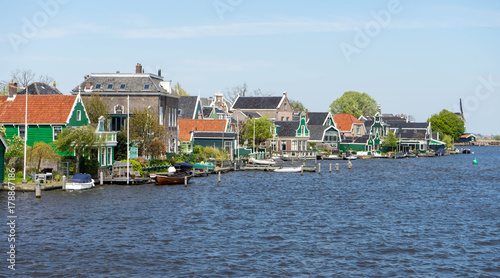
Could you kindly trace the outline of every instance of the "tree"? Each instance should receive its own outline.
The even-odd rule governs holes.
[[[248,91],[248,87],[246,83],[242,83],[244,84],[238,85],[236,86],[231,89],[226,89],[226,92],[224,92],[224,96],[229,102],[234,103],[234,102],[238,96],[244,96],[242,97],[249,96],[269,96],[272,94],[268,93],[263,93],[261,89],[257,89],[251,92]]]
[[[55,153],[51,146],[44,142],[36,142],[34,145],[27,150],[27,161],[31,163],[37,163],[37,172],[39,172],[42,159],[45,159],[55,161],[59,161],[60,159],[59,154]]]
[[[454,146],[453,142],[453,138],[449,135],[444,135],[442,141],[446,144],[447,148],[451,148],[451,150]]]
[[[117,135],[117,145],[114,150],[114,161],[118,161],[123,160],[127,158],[127,136],[125,132],[118,132]]]
[[[131,139],[137,143],[139,151],[140,151],[139,155],[151,155],[149,148],[150,144],[155,140],[162,140],[166,133],[166,130],[164,126],[159,124],[158,115],[152,111],[146,108],[142,111],[138,111],[136,110],[133,112],[134,116],[130,120],[130,135]]]
[[[151,155],[156,159],[160,156],[164,155],[166,151],[166,147],[164,143],[157,139],[156,139],[150,143],[148,147],[148,151],[149,150]]]
[[[173,93],[174,93],[180,96],[189,96],[189,95],[181,86],[179,82],[178,82],[174,85],[173,89]]]
[[[20,136],[14,135],[11,139],[7,139],[6,142],[8,146],[8,150],[5,155],[6,158],[19,157],[23,157],[24,155],[24,141]]]
[[[255,118],[247,120],[245,127],[245,137],[249,140],[253,140],[253,136],[255,135],[255,146],[258,146],[262,142],[272,137],[271,131],[273,127],[271,120],[265,116],[260,118],[256,119]],[[254,126],[255,128],[255,133],[254,132]]]
[[[500,135],[496,135],[495,137],[494,135],[494,140],[500,141]]]
[[[107,118],[109,117],[108,112],[108,107],[106,103],[102,100],[103,97],[98,93],[92,93],[90,97],[86,98],[83,99],[84,105],[86,110],[89,117],[90,123],[98,123],[99,117],[103,116]]]
[[[17,69],[11,72],[11,81],[17,83],[19,87],[27,87],[30,83],[35,82],[42,82],[48,84],[52,83],[54,80],[51,76],[47,75],[40,75],[36,79],[36,74],[30,69]]]
[[[433,132],[440,132],[440,139],[444,139],[444,135],[450,135],[456,142],[465,131],[465,126],[464,121],[459,118],[456,114],[445,109],[444,109],[438,114],[433,114],[427,121],[431,123],[431,125]]]
[[[331,103],[330,108],[332,114],[343,113],[348,113],[352,115],[357,118],[364,114],[368,111],[369,114],[372,115],[376,112],[377,106],[377,102],[366,93],[361,93],[354,91],[348,91]]]
[[[76,157],[76,171],[79,172],[80,168],[80,157],[83,156],[88,157],[92,157],[92,148],[98,148],[103,145],[104,138],[99,138],[95,133],[95,128],[90,125],[85,126],[77,128],[67,128],[59,135],[58,139],[54,142],[56,147],[55,150],[59,152],[70,153],[74,153]]]
[[[4,139],[6,136],[6,131],[5,133],[6,129],[6,128],[2,126],[0,126],[0,137],[1,135]]]
[[[294,100],[290,100],[290,104],[294,112],[297,108],[299,112],[301,112],[305,111],[305,108],[302,102]]]
[[[396,146],[397,148],[397,143],[398,141],[393,131],[390,131],[387,136],[384,140],[382,144],[382,146],[386,148],[390,148],[391,152]]]

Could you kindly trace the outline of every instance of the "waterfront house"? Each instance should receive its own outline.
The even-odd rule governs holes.
[[[307,125],[305,112],[300,117],[300,121],[275,121],[274,123],[276,127],[273,137],[270,143],[272,150],[282,155],[301,156],[306,155],[306,153],[311,151],[309,148],[308,142],[310,138],[310,131]]]
[[[5,154],[8,148],[6,141],[4,139],[0,133],[0,184],[4,183],[5,179],[5,174],[6,170],[5,165]]]
[[[455,143],[466,145],[473,145],[477,144],[477,137],[473,134],[470,133],[466,133],[462,135],[461,136]]]
[[[200,131],[194,131],[191,136],[192,140],[192,146],[196,146],[211,147],[218,149],[224,148],[225,152],[229,154],[232,159],[235,155],[236,143],[236,133],[232,132],[222,132]]]
[[[102,141],[102,146],[97,147],[98,161],[100,166],[112,166],[114,163],[115,149],[117,145],[117,131],[109,131],[109,125],[106,125],[106,120],[104,116],[100,116],[98,125],[96,129],[96,134]]]
[[[206,119],[179,119],[179,140],[181,144],[180,147],[180,151],[186,153],[190,153],[195,145],[194,136],[193,138],[195,132],[203,132],[222,133],[228,131],[228,120]]]
[[[310,130],[310,134],[309,143],[316,143],[316,147],[324,149],[330,151],[334,149],[338,149],[340,141],[340,133],[338,129],[337,129],[333,120],[333,117],[330,112],[310,112],[306,110],[306,114],[307,126]]]
[[[94,73],[84,76],[85,80],[73,89],[72,93],[76,95],[80,93],[83,99],[89,98],[94,94],[98,94],[107,105],[110,118],[112,131],[120,131],[125,129],[128,109],[128,96],[130,99],[130,114],[136,111],[142,111],[147,108],[157,115],[159,123],[165,126],[167,131],[164,139],[163,139],[168,152],[176,152],[178,143],[178,130],[177,125],[179,96],[172,92],[171,81],[165,81],[161,75],[160,69],[157,75],[149,73],[144,73],[141,64],[137,64],[135,73]]]
[[[254,112],[258,113],[263,116],[266,116],[277,121],[291,121],[293,118],[293,110],[287,97],[287,93],[285,91],[281,97],[250,97],[238,96],[234,102],[230,111],[234,111],[238,109],[244,112]]]
[[[201,103],[200,98],[199,96],[180,96],[178,107],[178,118],[181,119],[203,119],[203,111]]]
[[[16,89],[10,88],[9,96],[0,96],[0,124],[6,128],[6,139],[11,139],[16,135],[24,139],[26,133],[28,135],[27,142],[27,146],[33,146],[35,142],[44,142],[48,144],[54,142],[62,131],[66,128],[71,127],[84,126],[89,124],[89,119],[80,95],[27,95],[29,96],[16,94]],[[25,131],[26,96],[28,98],[27,121],[28,127]]]
[[[343,137],[359,137],[366,134],[364,123],[350,114],[346,113],[338,113],[333,116],[333,120],[337,129],[338,129]]]

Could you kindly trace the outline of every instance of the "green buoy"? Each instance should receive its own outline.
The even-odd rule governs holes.
[[[478,162],[476,158],[474,158],[473,163],[474,164],[478,164]]]

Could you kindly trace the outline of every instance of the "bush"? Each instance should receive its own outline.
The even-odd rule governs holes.
[[[143,168],[139,162],[135,160],[130,160],[129,162],[131,163],[133,167],[133,171],[138,171],[142,177],[143,174],[143,172],[142,168]],[[126,164],[127,160],[122,160],[119,162],[125,162]]]
[[[146,158],[142,156],[138,157],[137,157],[132,160],[139,162],[142,167],[148,167],[153,164],[151,163],[150,165],[150,161]]]

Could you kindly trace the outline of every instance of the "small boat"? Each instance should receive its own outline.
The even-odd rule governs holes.
[[[256,158],[251,158],[250,157],[249,162],[253,164],[264,165],[275,165],[276,163],[275,161],[267,159],[263,160],[255,159]]]
[[[405,157],[410,158],[416,158],[416,155],[410,152],[405,152]]]
[[[94,187],[95,185],[94,181],[89,174],[75,174],[66,184],[66,190],[81,190],[90,189]]]
[[[355,155],[351,155],[350,156],[346,156],[345,155],[344,160],[356,160],[358,157]]]
[[[194,163],[193,165],[193,169],[198,170],[206,170],[204,171],[210,170],[214,170],[216,166],[215,164],[208,162],[203,162],[199,163]]]
[[[382,155],[381,153],[374,152],[376,153],[372,153],[372,157],[375,158],[387,158],[390,156],[386,155]]]
[[[471,150],[469,149],[463,149],[462,152],[462,154],[471,154]]]
[[[301,172],[302,168],[302,166],[298,166],[296,167],[281,167],[277,169],[274,170],[274,172],[292,173],[294,173]]]
[[[401,159],[406,158],[406,156],[404,152],[399,152],[395,154],[395,158],[397,159]]]
[[[189,180],[193,177],[193,173],[184,172],[180,172],[182,173],[175,173],[171,175],[163,175],[157,174],[156,177],[156,181],[158,185],[164,185],[183,184],[190,181]]]

